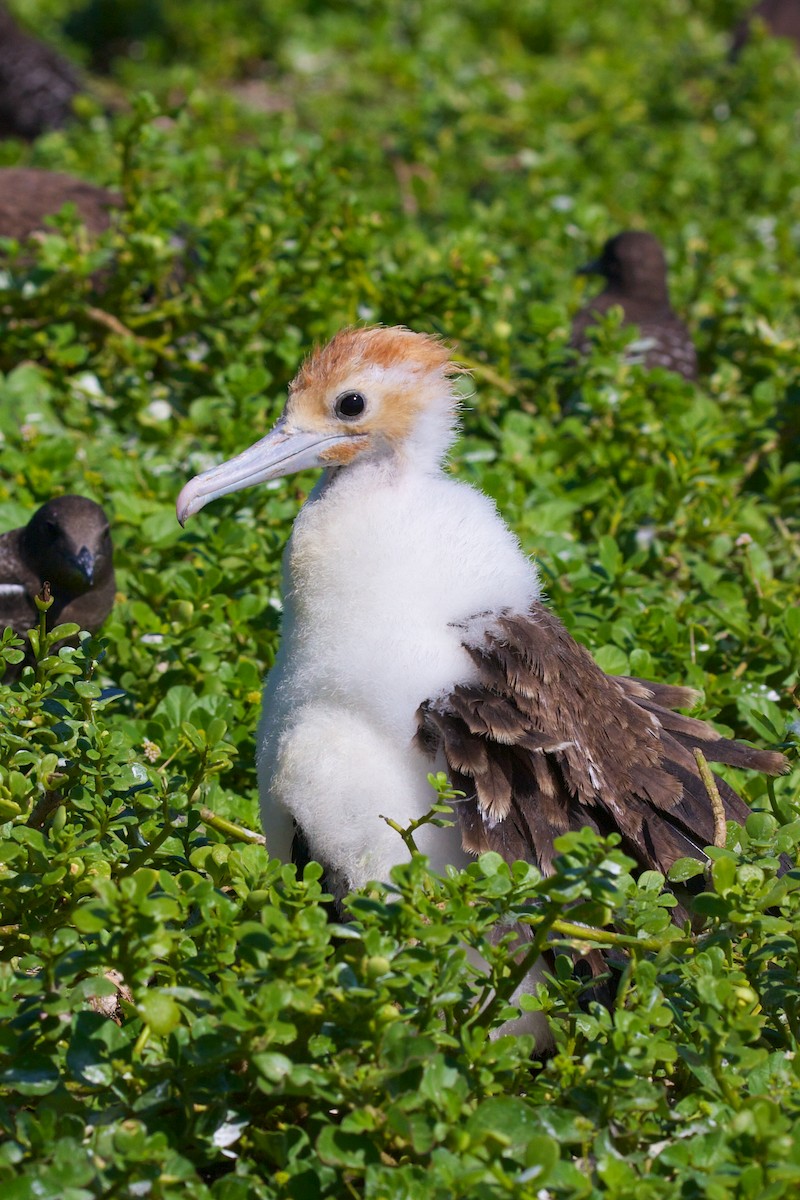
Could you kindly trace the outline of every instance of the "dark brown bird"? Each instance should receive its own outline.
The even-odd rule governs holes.
[[[18,636],[23,636],[40,622],[34,598],[47,580],[54,602],[47,615],[48,629],[67,622],[74,622],[93,633],[102,625],[113,605],[116,585],[112,557],[112,545],[108,519],[103,509],[92,500],[78,495],[65,495],[49,501],[36,512],[27,525],[0,535],[0,628],[10,626]]]
[[[5,6],[0,6],[0,137],[16,137],[31,141],[46,131],[63,127],[72,115],[72,100],[81,89],[80,77],[70,63],[54,50],[20,28]]]
[[[46,230],[45,219],[58,212],[66,203],[74,204],[81,219],[91,234],[99,234],[109,227],[113,210],[121,206],[122,198],[120,194],[63,173],[31,168],[0,168],[0,236],[23,241],[35,233]]]
[[[587,353],[591,347],[588,331],[612,306],[623,308],[625,324],[637,326],[640,334],[640,355],[647,367],[664,367],[692,380],[697,379],[697,358],[689,331],[671,307],[668,293],[666,263],[661,245],[653,235],[642,231],[627,231],[616,235],[606,242],[599,258],[582,268],[581,273],[602,275],[607,282],[603,291],[586,305],[574,318],[570,344],[582,353]]]
[[[749,41],[754,20],[760,20],[772,36],[786,38],[794,42],[796,50],[800,54],[800,0],[762,0],[749,10],[734,31],[731,53],[731,58],[736,59]]]

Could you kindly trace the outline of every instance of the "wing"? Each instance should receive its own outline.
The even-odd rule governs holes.
[[[465,849],[475,852],[497,850],[509,861],[526,858],[547,873],[552,868],[554,838],[565,832],[588,826],[603,834],[620,833],[623,849],[643,867],[665,871],[681,856],[702,857],[703,848],[714,841],[714,814],[692,750],[699,746],[708,760],[778,774],[787,768],[783,756],[720,737],[708,724],[671,711],[694,702],[692,690],[605,674],[548,609],[535,604],[526,615],[503,615],[480,642],[464,643],[477,668],[477,679],[423,704],[418,712],[418,739],[431,750],[443,748],[454,786],[467,796],[457,807]],[[727,817],[743,822],[750,809],[723,780],[717,780]]]
[[[652,340],[652,347],[645,353],[645,362],[648,367],[662,366],[679,374],[690,380],[697,379],[697,361],[696,352],[688,328],[673,313],[659,322],[640,322],[639,329],[642,340]]]

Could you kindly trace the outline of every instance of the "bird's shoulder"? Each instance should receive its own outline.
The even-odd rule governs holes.
[[[0,583],[9,585],[18,584],[33,592],[38,590],[39,582],[38,578],[28,565],[22,550],[21,537],[22,529],[15,529],[0,535]]]
[[[25,564],[20,552],[19,539],[19,529],[0,535],[0,628],[11,627],[18,634],[23,634],[34,624],[36,612],[34,601],[39,582]]]

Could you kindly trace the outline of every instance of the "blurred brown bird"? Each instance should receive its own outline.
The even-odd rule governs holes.
[[[113,210],[122,206],[122,198],[120,194],[64,173],[30,168],[0,168],[0,236],[23,241],[35,233],[46,230],[45,219],[56,213],[67,203],[74,204],[81,219],[91,234],[99,234],[109,227]]]
[[[689,331],[671,307],[667,283],[666,262],[661,245],[653,235],[642,231],[625,231],[606,241],[599,258],[581,268],[581,273],[602,275],[606,281],[606,287],[579,312],[573,321],[570,345],[582,353],[587,353],[592,345],[587,331],[613,306],[620,306],[624,313],[624,324],[638,327],[640,337],[636,346],[646,367],[664,367],[692,380],[697,379],[697,358]]]
[[[5,6],[0,5],[0,137],[15,137],[31,141],[46,131],[63,127],[72,115],[72,99],[82,89],[78,73],[66,59],[34,36],[21,29]]]
[[[796,50],[800,54],[800,0],[762,0],[748,11],[735,29],[731,49],[731,58],[736,59],[749,41],[754,20],[760,20],[772,36],[786,38],[794,42]]]
[[[47,580],[54,602],[47,615],[48,629],[67,622],[75,622],[83,629],[95,632],[102,624],[112,609],[116,587],[109,522],[103,508],[90,499],[76,495],[65,495],[49,501],[37,510],[27,525],[0,535],[0,628],[11,627],[18,636],[26,637],[28,631],[40,622],[34,598]],[[20,672],[20,668],[10,668],[12,675]]]

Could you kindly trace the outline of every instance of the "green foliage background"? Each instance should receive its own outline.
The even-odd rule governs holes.
[[[778,852],[796,859],[799,768],[775,783],[739,781],[758,813],[719,850],[694,902],[696,933],[674,926],[658,875],[633,880],[619,851],[588,836],[567,838],[552,881],[486,857],[459,878],[434,880],[417,861],[395,875],[393,905],[380,892],[354,900],[352,926],[328,923],[313,866],[301,881],[228,823],[258,828],[252,748],[262,681],[278,642],[280,552],[310,479],[294,479],[216,503],[182,533],[173,515],[180,484],[268,429],[303,352],[347,322],[398,322],[443,333],[473,368],[453,470],[488,491],[541,566],[552,605],[607,670],[689,683],[704,692],[703,713],[743,738],[791,749],[800,640],[800,317],[800,66],[789,45],[758,36],[736,64],[728,60],[729,32],[742,6],[729,0],[499,3],[154,0],[135,5],[15,0],[13,11],[99,75],[69,131],[0,147],[0,162],[73,171],[125,193],[120,226],[93,245],[66,211],[36,248],[3,245],[0,275],[0,529],[16,526],[56,491],[77,491],[103,502],[113,519],[120,597],[101,637],[55,655],[44,642],[36,673],[0,691],[0,1129],[0,1185],[4,1198],[205,1197],[713,1197],[793,1197],[800,1177],[798,871],[776,880]],[[674,302],[697,334],[701,386],[622,360],[627,335],[609,317],[588,360],[575,362],[567,348],[570,317],[588,293],[574,273],[614,231],[649,227],[667,246]],[[497,1000],[465,964],[463,948],[535,898],[534,928],[565,949],[609,939],[629,954],[611,1013],[584,998],[565,955],[539,1002],[554,1020],[557,1054],[534,1070],[526,1039],[488,1039],[514,986],[508,956],[487,948]]]

